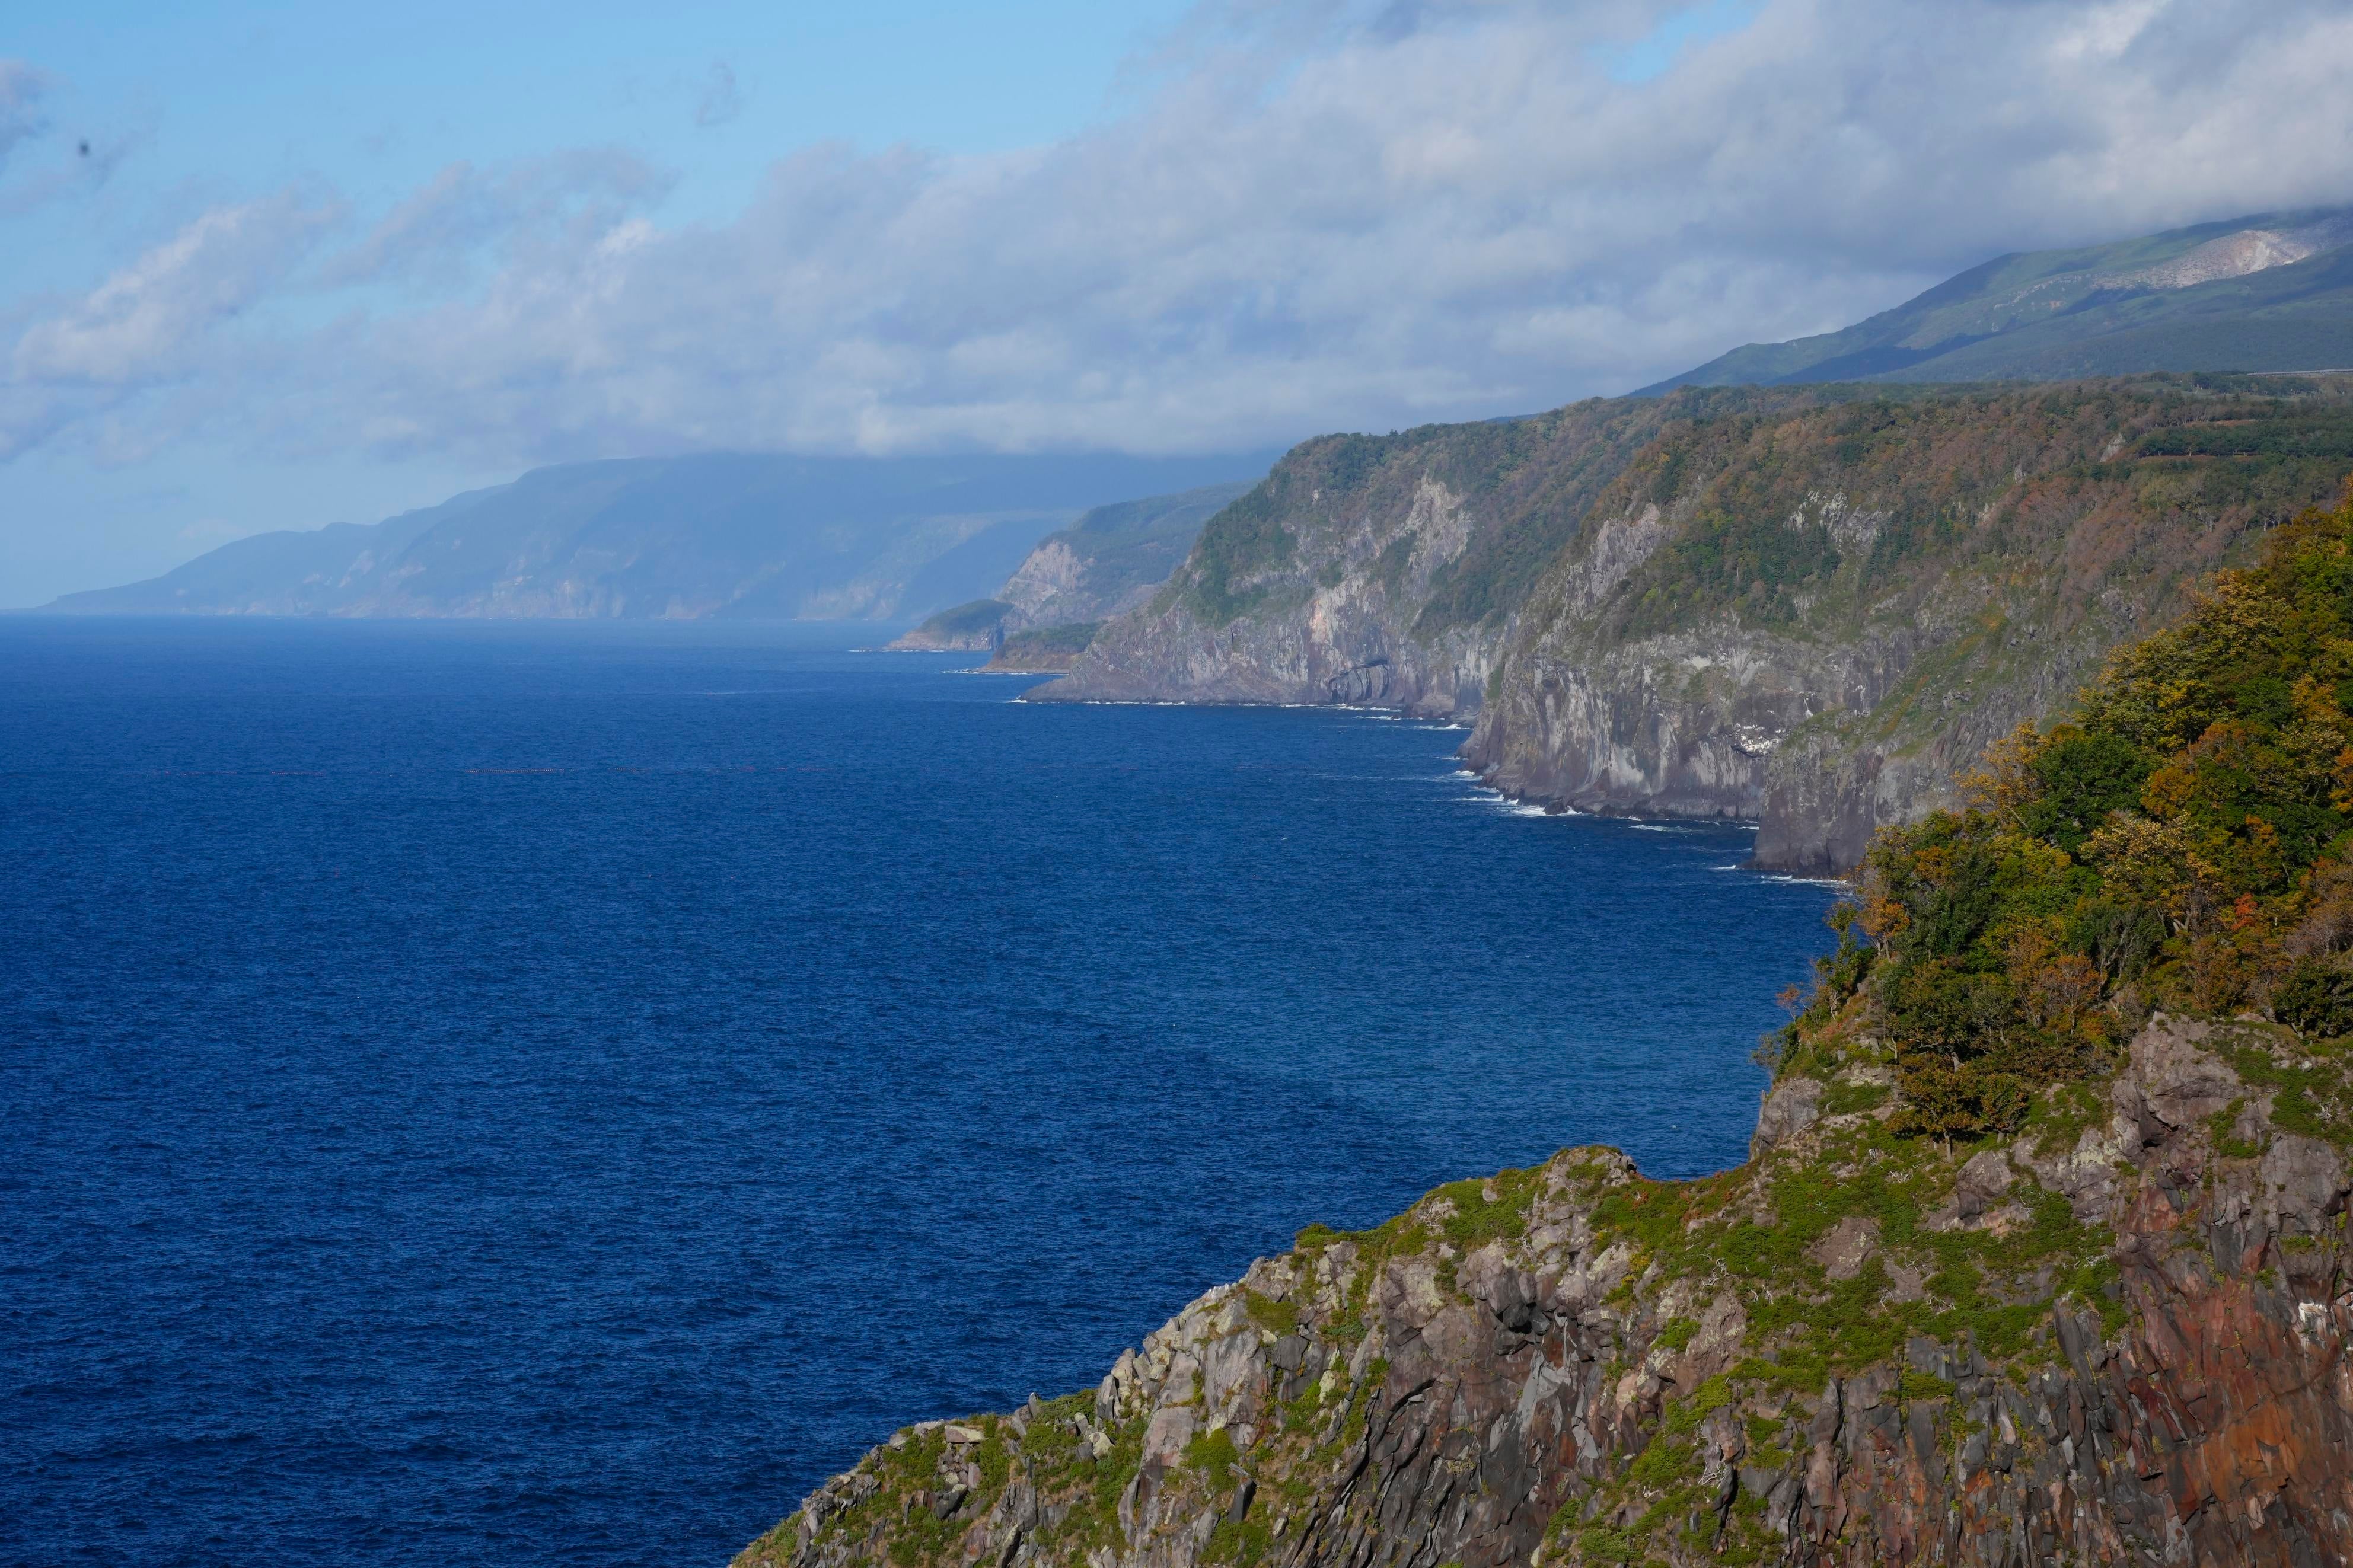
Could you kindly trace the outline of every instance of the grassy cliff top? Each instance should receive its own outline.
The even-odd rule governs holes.
[[[1965,563],[2007,576],[2040,574],[2080,591],[2127,552],[2202,571],[2213,563],[2174,560],[2210,521],[2279,521],[2333,489],[2353,459],[2353,380],[2153,376],[2026,387],[1691,387],[1664,398],[1593,399],[1525,420],[1317,437],[1292,450],[1264,482],[1214,516],[1155,605],[1155,614],[1178,608],[1211,628],[1295,609],[1352,551],[1366,521],[1460,512],[1461,539],[1418,577],[1410,541],[1356,568],[1390,589],[1427,579],[1407,607],[1415,637],[1504,622],[1525,608],[1539,622],[1556,616],[1537,590],[1550,570],[1577,561],[1608,523],[1658,509],[1670,523],[1670,542],[1628,577],[1599,613],[1626,636],[1730,617],[1748,626],[1833,629],[1923,575]],[[2070,550],[2063,535],[2085,517],[2098,525],[2083,550]]]

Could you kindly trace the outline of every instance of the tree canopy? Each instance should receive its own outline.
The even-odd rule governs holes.
[[[2336,510],[2310,510],[2273,531],[2256,566],[2221,574],[2182,624],[2119,650],[2068,721],[2021,728],[1992,750],[1964,788],[1968,805],[1878,835],[1861,870],[1855,896],[1832,914],[1840,944],[1773,1048],[1784,1071],[1873,1056],[1896,1068],[1910,1131],[1952,1139],[2008,1130],[2046,1085],[2100,1075],[2153,1009],[2213,1016],[2253,1009],[2316,1041],[2353,1034],[2353,483]]]

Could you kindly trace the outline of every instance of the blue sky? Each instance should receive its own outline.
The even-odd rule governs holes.
[[[63,79],[46,112],[58,135],[41,153],[52,166],[67,163],[71,141],[132,153],[118,174],[118,238],[166,220],[173,208],[253,184],[326,175],[356,201],[391,201],[454,160],[489,163],[571,147],[625,146],[679,172],[678,216],[719,218],[737,208],[779,150],[837,136],[875,146],[905,140],[954,152],[987,152],[1054,139],[1114,109],[1122,62],[1152,45],[1183,12],[1177,4],[1089,5],[1056,0],[983,6],[865,0],[859,4],[468,4],[417,0],[396,6],[100,4],[18,8],[0,47]],[[29,258],[19,249],[0,259],[9,281],[74,282],[64,258]]]
[[[1145,0],[1120,5],[1037,0],[995,6],[866,0],[860,4],[471,4],[416,0],[398,5],[95,4],[23,8],[10,17],[0,48],[55,79],[40,110],[46,130],[8,162],[0,186],[0,305],[80,289],[216,204],[275,185],[323,183],[360,207],[387,207],[455,162],[491,166],[570,148],[628,148],[672,181],[659,210],[671,223],[718,222],[739,211],[779,150],[841,137],[872,149],[903,142],[971,154],[1050,142],[1108,114],[1185,7]],[[202,442],[157,460],[92,463],[78,452],[31,453],[0,476],[0,606],[45,601],[56,592],[154,572],[245,531],[372,518],[511,476],[513,465],[328,450],[261,460],[230,443]],[[9,211],[9,190],[62,195]]]
[[[1201,5],[457,5],[18,7],[0,53],[0,606],[150,574],[244,532],[382,516],[543,462],[714,447],[844,452],[1254,449],[1315,433],[1514,412],[1638,385],[1736,345],[1842,325],[2000,250],[2092,241],[2268,206],[2348,199],[2353,10],[2339,0],[1957,0],[1918,8],[1852,0],[1234,0]]]

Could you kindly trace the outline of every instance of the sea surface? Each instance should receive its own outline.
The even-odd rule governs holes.
[[[1373,1225],[1434,1184],[1606,1140],[1664,1175],[1737,1162],[1763,1080],[1749,1054],[1817,951],[1831,889],[1741,872],[1748,831],[1543,816],[1503,805],[1456,771],[1461,731],[1336,710],[1025,706],[1022,679],[956,673],[972,657],[860,655],[805,628],[0,619],[0,1560],[23,1563],[717,1564],[897,1425],[1092,1385],[1121,1349],[1309,1223]]]

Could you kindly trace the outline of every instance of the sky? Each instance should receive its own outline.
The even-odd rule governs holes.
[[[1740,344],[1835,329],[2002,251],[2095,242],[2258,210],[2353,200],[2353,0],[1213,0],[666,4],[85,5],[15,10],[0,38],[0,607],[143,577],[245,533],[385,516],[549,462],[717,448],[834,453],[1248,450],[1317,434],[1523,412],[1639,386]]]

